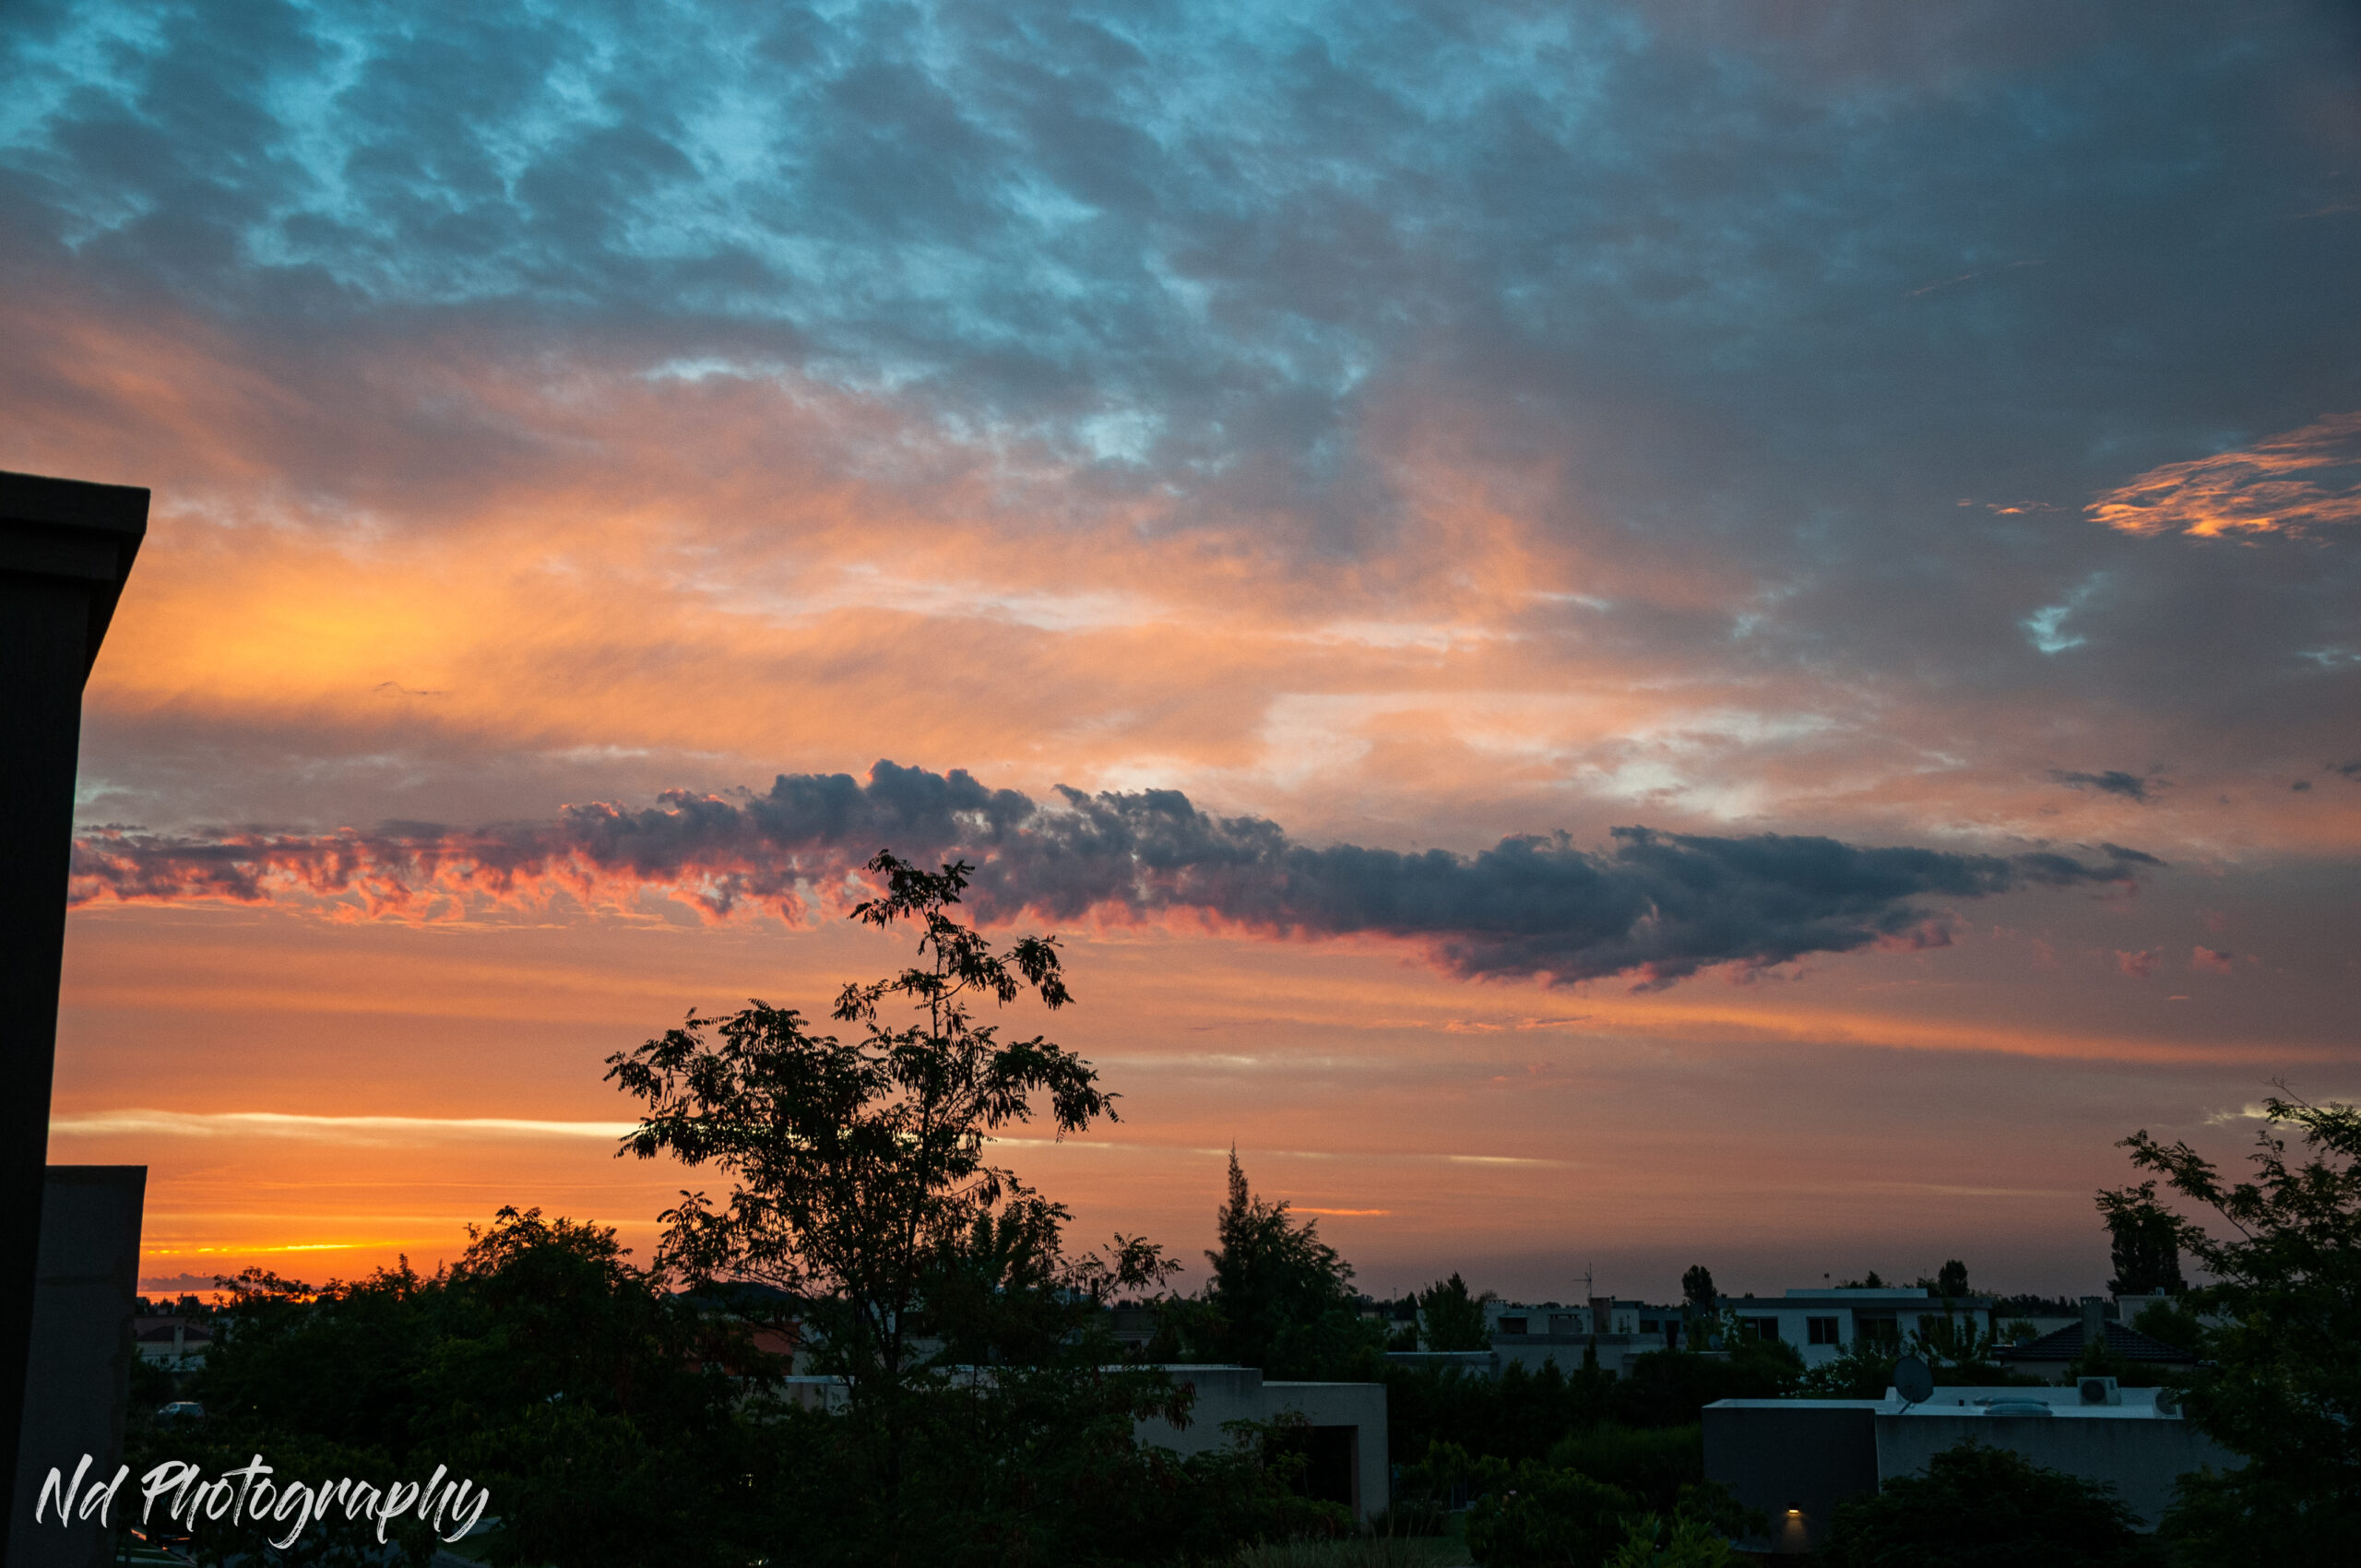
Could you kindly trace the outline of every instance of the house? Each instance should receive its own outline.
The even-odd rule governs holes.
[[[212,1325],[208,1320],[176,1313],[138,1315],[134,1318],[134,1340],[141,1360],[174,1371],[192,1370],[202,1365],[213,1341]]]
[[[1524,1344],[1547,1337],[1587,1339],[1591,1335],[1658,1338],[1657,1348],[1668,1348],[1677,1341],[1681,1316],[1679,1309],[1608,1297],[1592,1297],[1579,1305],[1548,1301],[1534,1305],[1492,1301],[1485,1303],[1486,1324],[1496,1343],[1504,1336]]]
[[[1899,1352],[1918,1336],[1992,1333],[1994,1299],[1983,1296],[1942,1297],[1923,1287],[1790,1289],[1778,1298],[1717,1296],[1717,1311],[1736,1316],[1745,1333],[1794,1345],[1809,1368],[1834,1360],[1857,1341],[1864,1340]]]
[[[1391,1352],[1388,1360],[1410,1365],[1454,1365],[1492,1376],[1515,1364],[1532,1372],[1552,1361],[1565,1373],[1578,1370],[1594,1352],[1599,1367],[1613,1375],[1626,1375],[1639,1356],[1677,1345],[1680,1321],[1679,1309],[1596,1296],[1581,1305],[1547,1301],[1534,1304],[1491,1301],[1484,1304],[1490,1346],[1489,1350]]]
[[[2094,1340],[2102,1340],[2108,1357],[2162,1376],[2193,1371],[2198,1363],[2195,1355],[2106,1316],[2106,1300],[2096,1296],[2083,1298],[2082,1322],[1999,1350],[1995,1359],[2008,1369],[2059,1384],[2070,1378]]]
[[[1220,1449],[1233,1441],[1224,1423],[1243,1420],[1264,1422],[1299,1417],[1306,1457],[1305,1491],[1313,1499],[1342,1503],[1364,1522],[1387,1511],[1390,1496],[1386,1385],[1375,1384],[1266,1381],[1258,1368],[1217,1364],[1180,1364],[1157,1367],[1194,1395],[1187,1424],[1180,1427],[1157,1417],[1135,1423],[1135,1441],[1187,1456]],[[807,1409],[840,1412],[849,1407],[849,1386],[838,1376],[796,1375],[778,1380],[781,1396]],[[995,1374],[991,1368],[962,1367],[951,1372],[955,1384],[987,1385]]]
[[[1738,1542],[1743,1549],[1786,1554],[1816,1550],[1838,1504],[1900,1477],[1923,1472],[1931,1457],[1969,1440],[2013,1450],[2037,1465],[2114,1486],[2147,1529],[2155,1527],[2179,1476],[2205,1466],[2229,1470],[2243,1462],[2183,1420],[2177,1407],[2154,1390],[2118,1389],[2111,1378],[2089,1378],[2058,1388],[1936,1387],[1928,1401],[1907,1404],[1892,1389],[1881,1400],[1722,1400],[1702,1410],[1706,1476],[1770,1519],[1770,1536]]]
[[[1307,1493],[1315,1499],[1346,1504],[1364,1522],[1384,1513],[1390,1505],[1386,1387],[1383,1384],[1265,1381],[1259,1368],[1229,1365],[1169,1365],[1162,1368],[1177,1384],[1192,1388],[1195,1396],[1186,1428],[1177,1428],[1158,1418],[1138,1422],[1135,1440],[1187,1456],[1217,1449],[1232,1441],[1223,1423],[1241,1420],[1267,1421],[1291,1415],[1302,1418],[1309,1461],[1305,1478]]]

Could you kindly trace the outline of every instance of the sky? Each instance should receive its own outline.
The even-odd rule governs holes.
[[[165,1291],[254,1265],[310,1280],[452,1258],[504,1203],[611,1224],[646,1262],[660,1208],[715,1175],[612,1158],[631,1114],[604,1063],[697,1010],[825,1004],[908,949],[843,920],[876,849],[978,865],[972,909],[996,935],[1060,934],[1076,1005],[1009,1016],[1096,1062],[1122,1118],[1062,1144],[1015,1126],[1003,1152],[1095,1237],[1141,1231],[1191,1260],[1209,1244],[1228,1149],[1386,1292],[1449,1273],[1521,1299],[1672,1295],[1687,1264],[1762,1292],[1964,1260],[1980,1288],[2081,1294],[2109,1272],[2092,1194],[2132,1176],[2116,1141],[2142,1127],[2236,1162],[2275,1082],[2315,1100],[2361,1092],[2361,21],[2344,6],[1743,5],[109,5],[18,0],[0,24],[0,468],[152,487],[151,528],[88,690],[51,1160],[148,1166],[144,1277]]]

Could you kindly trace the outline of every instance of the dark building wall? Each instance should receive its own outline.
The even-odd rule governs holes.
[[[46,1169],[41,1243],[13,1507],[8,1526],[7,1568],[101,1568],[114,1560],[115,1536],[94,1521],[60,1527],[53,1520],[32,1522],[42,1482],[53,1467],[69,1485],[84,1455],[91,1456],[83,1487],[106,1485],[121,1462],[130,1363],[136,1353],[134,1331],[146,1167],[65,1166]],[[118,1528],[136,1506],[136,1478],[122,1487],[108,1517]]]
[[[43,1179],[70,855],[82,690],[144,532],[148,498],[147,491],[0,471],[0,1476],[15,1476],[43,1207]]]
[[[1836,1503],[1877,1489],[1879,1474],[1873,1412],[1868,1406],[1821,1407],[1797,1401],[1772,1408],[1722,1405],[1707,1406],[1702,1413],[1706,1478],[1729,1487],[1743,1505],[1763,1512],[1771,1520],[1770,1538],[1740,1543],[1755,1549],[1789,1552],[1814,1550],[1824,1536]]]

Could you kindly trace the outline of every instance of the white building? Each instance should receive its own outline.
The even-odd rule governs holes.
[[[1677,1346],[1681,1317],[1679,1309],[1608,1298],[1593,1298],[1584,1304],[1486,1302],[1485,1311],[1491,1348],[1490,1370],[1497,1372],[1514,1363],[1535,1372],[1545,1362],[1554,1361],[1561,1372],[1574,1372],[1595,1349],[1600,1368],[1619,1376],[1629,1373],[1631,1363],[1642,1355]]]
[[[1993,1329],[1993,1298],[1978,1296],[1943,1298],[1924,1288],[1787,1289],[1782,1297],[1717,1297],[1718,1310],[1736,1315],[1744,1330],[1764,1339],[1775,1339],[1796,1347],[1809,1368],[1833,1360],[1857,1340],[1868,1340],[1896,1353],[1907,1348],[1916,1336],[1929,1336],[1943,1333],[1989,1335]]]
[[[2175,1479],[2203,1466],[2225,1471],[2243,1462],[2189,1425],[2155,1389],[2118,1389],[2112,1378],[2088,1378],[2058,1388],[1936,1387],[1928,1400],[1909,1404],[1892,1389],[1880,1400],[1723,1400],[1703,1408],[1702,1418],[1706,1476],[1768,1517],[1770,1536],[1738,1543],[1746,1550],[1786,1554],[1813,1550],[1821,1543],[1836,1506],[1900,1477],[1923,1473],[1933,1456],[1968,1441],[2014,1451],[2036,1465],[2115,1487],[2145,1529],[2153,1529],[2171,1499]]]

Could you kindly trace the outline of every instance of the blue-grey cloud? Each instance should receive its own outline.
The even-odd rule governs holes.
[[[1575,542],[1615,605],[1536,612],[1527,635],[1743,682],[1823,681],[1833,707],[1975,716],[1975,732],[1912,734],[1925,756],[1970,755],[2025,707],[2147,728],[2145,754],[2308,769],[2361,694],[2361,552],[2120,537],[2078,522],[2082,507],[2143,475],[2361,410],[2361,144],[2352,8],[2281,0],[2225,11],[1972,2],[1899,24],[1891,6],[920,5],[825,7],[600,3],[550,8],[18,2],[0,31],[0,355],[12,466],[114,432],[127,481],[221,453],[220,471],[324,519],[423,529],[611,461],[567,421],[619,386],[694,403],[718,385],[771,389],[786,410],[833,389],[892,415],[796,449],[825,475],[889,484],[967,457],[1032,519],[1151,517],[1141,526],[1245,538],[1314,595],[1335,564],[1383,558],[1417,510],[1396,462],[1409,435],[1443,448],[1464,490],[1497,484],[1523,526]],[[146,324],[194,349],[172,383],[77,374],[86,316]],[[736,517],[743,489],[664,493],[663,511]],[[1713,598],[1651,591],[1708,560],[1722,581]],[[159,492],[219,505],[207,472]]]
[[[2144,802],[2151,799],[2151,791],[2157,781],[2121,770],[2111,769],[2097,773],[2059,769],[2052,769],[2050,777],[2056,782],[2076,790],[2091,789]]]
[[[865,784],[845,775],[780,775],[767,791],[730,798],[673,794],[654,807],[570,806],[552,823],[457,830],[415,823],[321,836],[261,832],[165,836],[116,827],[88,834],[76,848],[76,897],[262,900],[289,890],[407,906],[441,895],[504,896],[547,884],[656,885],[683,892],[718,915],[748,904],[800,909],[816,884],[842,878],[879,848],[921,861],[967,859],[977,868],[970,900],[984,919],[1074,921],[1096,911],[1139,917],[1192,911],[1259,932],[1311,938],[1370,934],[1416,942],[1461,976],[1536,976],[1565,983],[1626,974],[1660,985],[1714,965],[1761,967],[1891,940],[1926,941],[1927,900],[1975,898],[2021,888],[2126,884],[2160,861],[2141,850],[2102,844],[2092,858],[2043,849],[2007,856],[1850,845],[1829,837],[1765,834],[1729,837],[1619,827],[1600,850],[1557,837],[1513,837],[1476,855],[1299,843],[1270,819],[1205,814],[1177,790],[1059,794],[1049,802],[983,785],[963,770],[943,775],[880,761]]]

